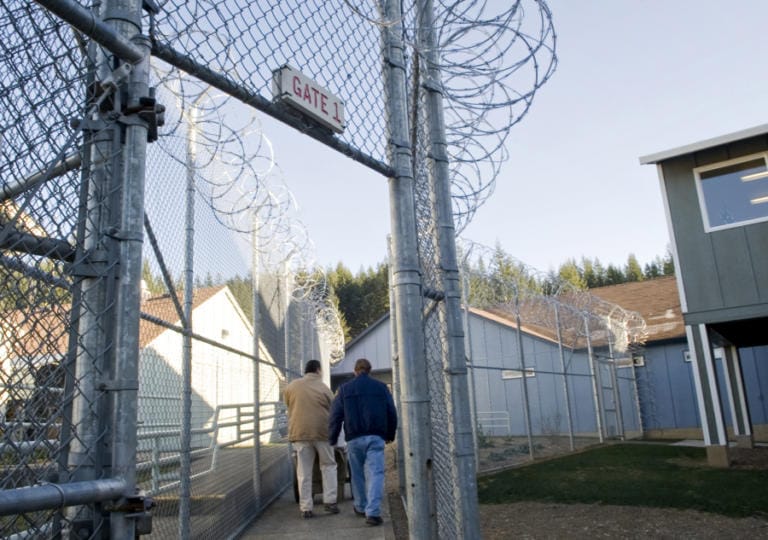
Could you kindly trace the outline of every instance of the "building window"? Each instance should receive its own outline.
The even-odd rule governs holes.
[[[709,232],[768,220],[768,170],[766,154],[756,154],[715,164],[694,168],[694,172],[705,229]]]
[[[615,366],[618,368],[641,367],[645,366],[644,356],[640,355],[631,355],[633,356],[620,357],[615,360]]]
[[[713,351],[713,356],[714,360],[723,360],[724,356],[724,349],[721,347],[716,347]],[[684,362],[691,362],[691,356],[689,350],[683,350]]]
[[[518,379],[522,378],[522,370],[502,370],[501,374],[503,379]],[[533,377],[535,376],[535,372],[533,368],[526,368],[525,370],[526,374],[526,378]]]

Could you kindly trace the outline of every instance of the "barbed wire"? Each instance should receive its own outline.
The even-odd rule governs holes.
[[[307,303],[313,315],[313,324],[323,337],[330,350],[331,361],[338,361],[343,357],[344,340],[340,314],[331,299],[325,272],[316,265],[314,248],[307,229],[300,219],[297,203],[286,183],[282,169],[278,166],[272,143],[258,119],[248,108],[225,95],[210,93],[211,88],[198,80],[188,78],[171,66],[160,65],[154,69],[158,94],[168,104],[166,128],[160,134],[158,145],[169,158],[179,164],[193,177],[196,190],[221,225],[250,241],[251,248],[257,250],[260,270],[288,276],[292,299]]]
[[[548,80],[556,68],[555,35],[551,13],[544,0],[518,0],[509,6],[480,0],[451,2],[440,0],[434,3],[440,69],[450,163],[454,219],[457,233],[464,229],[484,201],[492,194],[503,163],[509,158],[506,144],[512,127],[526,115],[537,90]],[[319,275],[311,271],[314,251],[307,232],[297,215],[297,204],[286,185],[269,139],[254,115],[246,113],[232,99],[208,97],[209,88],[199,81],[185,80],[175,69],[168,68],[163,80],[165,91],[171,91],[180,105],[178,115],[171,117],[162,137],[191,137],[182,130],[194,113],[194,163],[189,163],[203,196],[219,221],[230,230],[257,236],[257,245],[265,267],[284,271],[290,268],[294,275]],[[196,50],[196,56],[213,68],[239,81],[253,81],[258,72],[243,72],[244,47],[263,48],[264,41],[236,26],[230,9],[223,7],[205,15],[210,31],[204,31],[194,7],[169,1],[162,5],[176,16],[165,21],[163,38],[184,50]],[[411,71],[419,70],[428,51],[419,50],[419,27],[414,4],[405,5],[402,21],[383,19],[377,2],[351,3],[346,0],[334,9],[347,10],[366,25],[381,28],[403,21],[404,41],[412,50]],[[273,12],[293,9],[289,6],[267,5],[247,11],[261,24]],[[293,287],[293,295],[308,298],[325,286],[303,282]],[[306,33],[301,29],[267,57],[280,58],[284,47]],[[314,65],[313,60],[292,58],[311,73],[329,69]],[[309,16],[300,25],[312,28],[317,23]],[[426,176],[425,163],[417,163],[418,176]],[[364,133],[353,128],[349,136],[360,139]],[[424,140],[427,131],[416,126],[415,133]],[[424,114],[413,111],[417,123]],[[367,143],[363,138],[356,142],[364,149]],[[353,104],[358,104],[358,94],[353,91]],[[360,117],[361,126],[370,122]],[[423,140],[414,144],[423,148]]]
[[[495,183],[509,155],[506,146],[511,130],[528,112],[538,89],[547,82],[557,68],[556,37],[551,13],[545,1],[537,0],[520,0],[509,3],[477,0],[471,2],[438,0],[435,4],[435,16],[449,156],[452,168],[452,194],[457,233],[461,232],[471,220],[477,210],[493,192]]]
[[[495,249],[467,239],[460,239],[459,250],[461,254],[460,267],[465,279],[465,287],[472,289],[474,283],[484,283],[488,286],[472,291],[467,291],[470,304],[481,309],[499,310],[511,314],[520,314],[526,322],[555,332],[558,326],[576,340],[607,329],[612,334],[612,344],[617,351],[625,351],[630,347],[642,346],[647,336],[645,320],[639,313],[625,309],[571,283],[551,273],[545,273]]]
[[[378,75],[380,62],[377,44],[383,28],[402,23],[406,45],[410,48],[409,70],[419,69],[412,57],[423,57],[428,51],[419,50],[417,35],[419,29],[414,2],[403,3],[402,20],[392,21],[381,15],[379,2],[328,1],[322,4],[323,17],[303,9],[296,0],[253,3],[235,12],[227,2],[201,13],[201,4],[164,1],[154,32],[156,38],[179,50],[194,50],[196,61],[248,87],[268,92],[273,70],[287,62],[331,88],[344,99],[348,113],[347,129],[339,137],[378,160],[386,154],[383,91]],[[526,115],[539,88],[551,77],[557,66],[556,40],[551,11],[544,0],[516,0],[510,4],[484,0],[434,1],[440,70],[451,171],[453,205],[457,231],[461,232],[491,193],[509,155],[506,145],[512,128]],[[291,16],[297,24],[293,33],[275,33],[270,21]],[[247,29],[240,24],[241,19],[252,23]]]

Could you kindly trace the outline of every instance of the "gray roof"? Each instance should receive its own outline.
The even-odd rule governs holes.
[[[640,164],[655,164],[673,158],[710,148],[757,136],[768,134],[768,124],[760,125],[733,133],[724,135],[679,147],[639,157]]]

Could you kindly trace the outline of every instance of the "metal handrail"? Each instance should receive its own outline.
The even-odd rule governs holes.
[[[255,415],[255,410],[243,410],[254,408],[253,404],[232,404],[216,406],[214,420],[210,427],[190,429],[191,435],[211,435],[209,446],[190,451],[190,457],[199,458],[212,455],[211,464],[207,469],[191,475],[190,479],[196,479],[215,472],[217,467],[220,450],[246,442],[255,438],[255,429],[243,429],[242,425],[254,423]],[[168,430],[141,432],[137,435],[137,440],[149,440],[153,441],[150,460],[137,463],[136,468],[137,472],[151,471],[149,495],[157,495],[177,488],[181,482],[178,470],[169,479],[169,473],[161,474],[161,467],[176,465],[180,463],[182,450],[180,446],[168,448],[161,448],[162,439],[177,439],[181,436],[177,428],[176,430]],[[223,428],[237,427],[237,435],[233,440],[222,443],[218,443],[219,433]],[[223,422],[219,419],[224,410],[236,410],[236,415],[233,420]],[[175,456],[160,456],[165,452],[177,452]],[[275,429],[264,431],[259,431],[259,436],[279,428],[275,425]],[[273,403],[261,403],[259,407],[273,405]],[[164,484],[160,482],[173,478],[173,481]],[[153,426],[142,426],[143,430],[151,429]],[[272,419],[279,415],[272,415]]]

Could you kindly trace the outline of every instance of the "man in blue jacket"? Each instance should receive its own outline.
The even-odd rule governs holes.
[[[356,361],[354,369],[355,378],[340,387],[332,405],[329,423],[329,441],[332,446],[336,445],[343,424],[351,473],[351,484],[354,501],[354,511],[357,515],[365,516],[367,524],[373,526],[382,525],[381,502],[384,491],[384,452],[385,444],[394,441],[397,425],[397,415],[392,396],[386,385],[370,376],[371,364],[367,359],[361,358]]]

